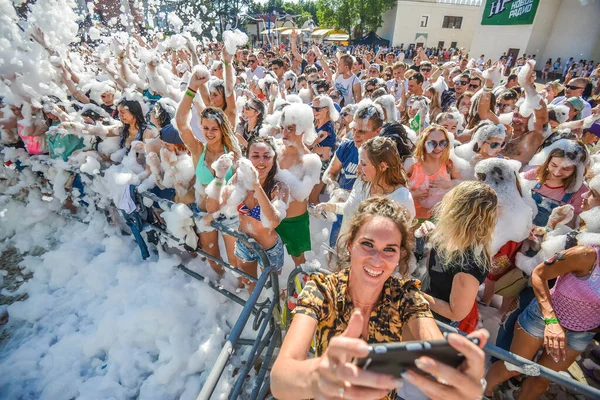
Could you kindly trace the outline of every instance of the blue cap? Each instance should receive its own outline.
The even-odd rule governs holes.
[[[172,124],[168,124],[160,130],[160,136],[161,140],[167,143],[176,144],[184,144],[180,137],[179,132],[174,128]]]

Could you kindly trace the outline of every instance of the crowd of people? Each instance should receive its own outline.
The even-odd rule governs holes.
[[[311,224],[318,218],[329,221],[330,275],[313,275],[298,297],[293,319],[272,374],[272,392],[280,398],[395,398],[399,380],[359,369],[351,361],[368,353],[366,343],[442,338],[433,318],[473,334],[483,346],[489,333],[479,329],[478,306],[500,295],[503,318],[495,344],[557,371],[565,370],[589,346],[600,324],[600,167],[597,142],[600,135],[600,68],[572,61],[558,80],[539,85],[534,58],[505,55],[497,61],[470,58],[462,51],[435,53],[417,47],[410,63],[404,61],[405,52],[382,52],[359,46],[324,53],[320,46],[303,46],[294,30],[290,48],[253,49],[241,32],[225,31],[222,42],[199,43],[189,33],[160,38],[119,33],[104,37],[96,46],[80,45],[63,54],[52,46],[47,33],[38,28],[30,31],[31,47],[43,48],[52,68],[53,81],[34,85],[25,74],[2,73],[1,147],[6,168],[43,160],[61,171],[48,178],[68,211],[80,214],[89,204],[91,195],[81,182],[105,169],[104,177],[116,177],[122,190],[111,196],[118,208],[132,211],[126,195],[130,183],[200,213],[248,235],[266,251],[270,265],[281,270],[287,253],[298,267],[311,249]],[[455,399],[491,398],[495,389],[518,374],[498,361],[487,372],[485,387],[483,352],[469,340],[450,335],[449,342],[467,357],[462,369],[451,369],[429,358],[418,359],[418,368],[434,376],[438,382],[411,372],[404,375],[403,396]],[[204,224],[202,229],[185,229],[185,242],[254,276],[267,266],[251,247]],[[530,376],[521,383],[520,399],[536,398],[546,391],[549,381]],[[549,60],[540,72],[544,81],[563,64]],[[156,215],[172,230],[170,214],[156,207]],[[222,266],[211,260],[216,280],[224,274]],[[252,283],[240,277],[239,286],[252,290]],[[312,341],[316,357],[306,359]]]

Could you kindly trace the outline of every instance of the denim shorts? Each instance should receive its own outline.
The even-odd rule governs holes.
[[[279,272],[282,268],[284,263],[284,244],[279,236],[275,245],[270,248],[265,250],[271,266],[275,266]],[[255,251],[247,246],[241,241],[237,240],[235,246],[235,256],[240,260],[247,263],[257,261],[261,268],[265,268],[261,259]]]
[[[519,315],[518,320],[519,324],[527,333],[536,338],[543,340],[545,328],[545,324],[538,301],[535,297],[526,309]],[[566,334],[568,347],[576,351],[580,352],[584,351],[591,342],[596,333],[592,332],[578,332],[569,330],[564,327]]]

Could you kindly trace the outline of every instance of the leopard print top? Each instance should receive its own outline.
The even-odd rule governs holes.
[[[312,276],[299,296],[294,313],[306,315],[318,321],[315,333],[315,353],[318,357],[323,354],[332,338],[341,334],[346,328],[354,307],[349,294],[348,283],[351,269],[347,268],[339,272],[329,275],[317,274]],[[369,343],[402,342],[402,329],[404,324],[415,318],[433,318],[428,305],[420,291],[420,282],[416,280],[405,280],[392,276],[384,283],[382,299],[370,315],[368,330],[370,336],[365,340]],[[383,399],[395,399],[397,394],[393,391]]]

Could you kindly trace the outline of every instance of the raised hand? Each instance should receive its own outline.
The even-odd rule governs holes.
[[[225,178],[227,173],[233,165],[233,156],[234,156],[232,152],[221,155],[211,166],[214,169],[216,178],[221,179]]]

